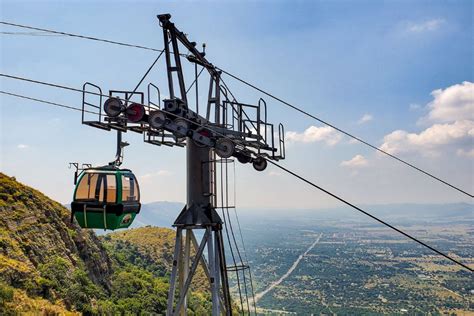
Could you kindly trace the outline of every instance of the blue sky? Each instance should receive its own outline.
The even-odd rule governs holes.
[[[161,48],[162,36],[155,14],[170,12],[174,22],[194,41],[207,44],[207,57],[215,64],[334,124],[394,153],[469,191],[474,192],[474,132],[473,5],[471,1],[251,1],[164,2],[99,1],[62,2],[56,1],[1,1],[1,20]],[[404,202],[439,203],[472,200],[390,159],[380,155],[267,98],[271,121],[285,123],[288,134],[286,166],[352,201],[363,204]],[[0,95],[1,125],[1,170],[63,202],[68,202],[72,193],[72,171],[67,168],[67,162],[76,161],[102,164],[112,159],[114,152],[114,134],[81,125],[79,113]],[[85,81],[96,83],[105,91],[112,89],[132,90],[157,54],[152,52],[59,36],[31,36],[1,34],[1,72],[81,88]],[[124,166],[133,169],[141,181],[142,196],[145,202],[160,200],[185,201],[185,149],[160,148],[142,143],[141,136],[128,133],[124,137],[132,145],[126,149]],[[296,208],[334,206],[338,203],[272,168],[257,174],[250,165],[238,165],[236,181],[239,206]],[[2,79],[0,89],[80,107],[81,94]],[[241,101],[254,104],[261,95],[227,77],[227,82]],[[166,91],[163,59],[147,78]],[[21,32],[25,30],[0,25],[1,32]]]

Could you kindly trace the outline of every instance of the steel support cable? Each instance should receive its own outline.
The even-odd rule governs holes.
[[[130,95],[129,99],[133,96],[142,83],[153,68],[163,54],[164,52],[164,50],[160,52],[160,53],[151,65],[147,70],[138,83]]]
[[[196,113],[199,115],[199,79],[200,73],[198,76],[197,71],[197,66],[199,66],[195,63],[194,67],[195,69],[195,99]],[[201,73],[204,69],[204,67],[203,67]],[[186,92],[187,93],[189,90]]]
[[[52,34],[45,32],[9,32],[1,31],[0,34],[5,35],[15,35],[34,36],[63,36],[65,35],[57,34]]]
[[[245,80],[242,79],[219,67],[215,67],[215,68],[242,83],[297,111],[323,124],[328,126],[345,135],[379,152],[390,157],[439,182],[474,199],[474,195],[430,173],[405,160],[398,157],[348,132],[339,128],[332,124],[313,115],[308,112],[303,110],[264,90],[259,88]],[[161,52],[164,50],[144,46],[131,44],[109,40],[93,37],[57,31],[34,27],[2,21],[0,21],[0,24],[12,26],[56,34],[98,41],[107,43],[153,51]]]
[[[264,90],[222,69],[223,68],[215,67],[219,70],[238,81],[256,90],[281,103],[323,124],[328,126],[345,135],[369,147],[394,159],[416,170],[421,173],[434,179],[451,188],[472,198],[474,198],[474,195],[432,174],[416,166],[411,163],[396,156],[350,133],[337,127],[333,124],[321,119],[310,113]]]
[[[56,106],[65,108],[82,112],[82,109],[62,104],[54,102],[44,100],[26,96],[24,95],[17,94],[1,90],[0,89],[0,93],[6,95],[13,96],[19,98],[25,99],[42,103]],[[85,112],[98,115],[100,114],[95,112],[84,110],[84,112]]]
[[[62,85],[47,82],[35,80],[23,77],[16,76],[0,73],[0,76],[3,77],[12,79],[19,80],[32,83],[44,85],[48,86],[67,90],[77,92],[83,93],[84,91],[81,89],[74,88]],[[86,91],[87,94],[101,95],[100,93],[95,93]],[[107,95],[102,95],[104,96],[110,97]]]
[[[225,178],[226,184],[225,182],[226,188],[226,207],[227,205],[226,211],[230,229],[233,240],[242,268],[242,270],[244,286],[246,301],[248,313],[250,314],[249,297],[248,298],[247,283],[245,273],[246,268],[239,249],[235,236],[231,219],[228,204],[229,206],[229,189],[228,185],[229,181],[228,176],[228,165],[229,161],[226,157],[225,162],[225,174],[226,174]]]
[[[289,174],[297,178],[306,183],[338,200],[371,218],[399,233],[421,245],[440,255],[458,265],[474,273],[474,270],[468,266],[438,250],[425,243],[392,225],[384,221],[353,204],[333,193],[312,182],[290,170],[284,167],[269,159],[264,157],[268,162],[284,171]]]
[[[197,80],[200,76],[204,70],[205,69],[203,66],[202,68],[199,72],[194,80],[188,88],[187,87],[186,94],[191,90],[191,89],[197,81]]]
[[[376,217],[336,195],[309,181],[286,168],[270,160],[263,156],[258,156],[265,159],[272,164],[289,173],[303,181],[346,204],[377,221],[425,247],[470,271],[474,273],[474,270],[466,265],[447,255],[397,228]],[[0,73],[1,76],[24,81],[41,84],[73,91],[84,93],[84,90],[69,87],[61,85],[44,82],[31,79],[25,78],[2,74]],[[204,124],[197,123],[187,118],[179,116],[175,114],[167,112],[169,114],[173,116],[182,118],[182,119],[199,126],[207,128],[215,133],[231,141],[236,144],[235,140],[220,132],[212,129],[212,128]],[[109,97],[106,95],[85,91],[89,94]],[[77,111],[81,109],[73,108]],[[139,104],[145,106],[147,105]]]
[[[221,163],[221,171],[222,177],[225,169],[225,177],[223,177],[225,184],[225,194],[223,195],[223,199],[225,196],[225,212],[223,208],[223,214],[225,219],[225,214],[227,214],[226,226],[229,226],[234,243],[236,251],[240,261],[239,264],[242,265],[242,261],[238,247],[238,246],[235,242],[235,237],[234,239],[231,219],[229,215],[228,190],[228,166],[229,160],[226,158],[224,158]],[[243,281],[245,290],[246,300],[248,300],[246,288],[246,284],[245,275],[243,275]],[[236,260],[234,262],[234,266],[237,276],[239,276],[239,271]],[[229,244],[233,243],[230,238],[228,234]],[[239,291],[241,291],[240,284],[239,286]],[[224,166],[225,163],[225,168]]]
[[[243,306],[243,302],[242,295],[240,287],[240,280],[237,268],[237,263],[235,259],[235,257],[228,230],[224,207],[224,185],[223,166],[223,162],[222,160],[218,163],[220,163],[220,195],[221,199],[220,201],[222,214],[224,219],[224,226],[226,234],[228,244],[230,248],[231,255],[233,262],[234,266],[236,269],[236,277],[239,296],[241,308],[242,312],[244,308]],[[222,263],[225,264],[227,263]]]
[[[151,51],[160,52],[164,50],[149,47],[121,42],[110,40],[94,37],[64,32],[53,30],[35,27],[14,23],[4,21],[0,21],[0,24],[17,27],[27,29],[50,33],[55,34],[78,38],[91,40],[101,42],[118,45],[122,46],[142,49]]]
[[[234,184],[233,188],[234,194],[234,212],[238,226],[238,230],[242,244],[245,259],[246,263],[249,267],[249,275],[253,304],[255,315],[257,315],[256,305],[255,300],[255,295],[254,290],[252,273],[251,271],[246,248],[244,241],[241,227],[239,218],[237,212],[236,207],[236,172],[235,163],[234,161],[233,166]]]

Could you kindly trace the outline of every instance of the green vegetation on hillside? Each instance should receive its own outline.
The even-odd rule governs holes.
[[[115,273],[112,283],[112,294],[107,302],[101,306],[104,311],[115,314],[127,311],[135,313],[143,311],[164,313],[166,309],[169,274],[171,269],[172,257],[174,242],[174,231],[166,228],[150,227],[143,227],[109,234],[101,238],[112,260]],[[209,292],[201,285],[206,282],[202,280],[200,287],[194,286],[190,296],[188,315],[206,315],[210,313],[211,309]]]
[[[133,232],[119,232],[108,235],[99,240],[91,230],[82,230],[75,224],[70,222],[70,213],[66,208],[35,190],[19,183],[14,179],[0,173],[0,213],[2,217],[0,224],[0,315],[30,314],[65,315],[80,313],[91,315],[140,314],[165,314],[168,285],[168,277],[171,264],[174,231],[168,229],[147,227],[133,230]],[[205,288],[194,287],[188,308],[190,315],[206,315],[210,313],[209,295]]]

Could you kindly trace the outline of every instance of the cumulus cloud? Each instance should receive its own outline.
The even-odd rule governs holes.
[[[287,142],[294,143],[298,142],[305,143],[320,142],[324,142],[328,145],[334,145],[340,142],[342,138],[342,135],[329,126],[323,127],[309,126],[304,132],[300,133],[294,131],[290,131],[286,133],[285,137]]]
[[[390,153],[395,154],[403,152],[420,152],[425,155],[433,156],[438,154],[441,149],[445,149],[449,146],[457,146],[454,150],[458,156],[469,157],[474,157],[474,84],[470,82],[464,82],[461,84],[457,84],[444,89],[437,89],[432,92],[433,99],[426,107],[429,111],[427,115],[420,120],[423,122],[430,123],[430,126],[418,133],[401,130],[396,130],[385,136],[382,144],[381,149]]]
[[[458,120],[474,120],[474,83],[465,81],[461,84],[457,84],[444,89],[440,89],[434,90],[431,94],[434,99],[428,105],[429,112],[427,116],[423,117],[421,121],[442,122],[452,122]]]
[[[29,148],[29,146],[25,144],[18,144],[17,147],[19,149],[25,149]]]
[[[346,161],[342,161],[340,165],[344,167],[349,167],[353,168],[364,167],[368,165],[368,160],[363,156],[359,154],[358,154],[351,159]]]
[[[373,120],[373,116],[370,114],[364,114],[358,121],[357,123],[360,125],[360,124],[364,124],[368,122]]]
[[[447,22],[443,19],[439,18],[435,19],[432,19],[416,23],[414,22],[410,22],[406,23],[406,29],[408,32],[415,33],[421,33],[434,31],[438,29],[444,24]]]
[[[474,121],[464,120],[452,123],[440,124],[435,124],[432,126],[419,133],[410,133],[403,130],[397,130],[385,136],[383,145],[379,148],[392,154],[410,151],[421,151],[431,155],[441,146],[460,142],[474,138]]]

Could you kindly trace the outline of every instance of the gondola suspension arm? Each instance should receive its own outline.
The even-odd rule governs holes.
[[[123,161],[123,157],[124,153],[123,152],[123,148],[129,145],[129,143],[122,141],[122,131],[117,130],[117,146],[115,160],[111,162],[109,162],[109,165],[112,166],[120,167]]]

